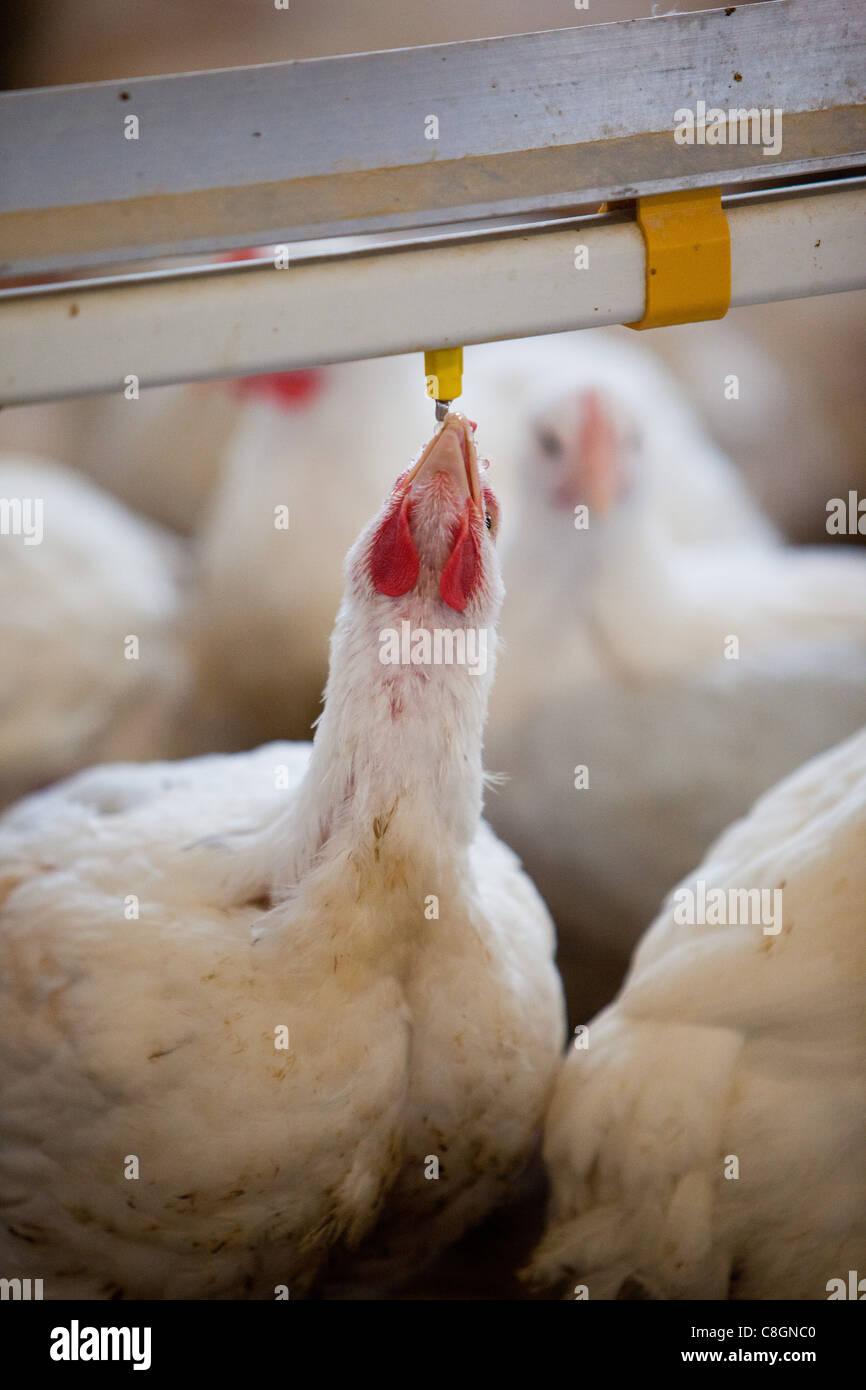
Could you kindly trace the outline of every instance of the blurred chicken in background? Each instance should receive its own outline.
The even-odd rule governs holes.
[[[862,389],[866,370],[866,290],[749,307],[732,311],[723,321],[661,329],[642,335],[651,349],[667,364],[705,420],[711,434],[737,464],[768,514],[795,541],[814,541],[824,539],[827,501],[854,488],[866,495],[866,395]]]
[[[125,503],[182,534],[193,534],[201,528],[208,501],[221,475],[223,453],[240,411],[237,392],[222,382],[146,389],[135,402],[126,400],[122,392],[92,398],[90,415],[78,438],[77,466],[102,486],[114,490]]]
[[[188,567],[181,543],[67,468],[42,458],[1,456],[0,461],[0,593],[0,651],[0,805],[91,762],[170,756],[178,751],[179,716],[192,679],[182,630]]]
[[[535,482],[542,493],[552,487],[563,508],[582,502],[589,483],[595,504],[612,505],[622,469],[650,476],[643,498],[653,508],[663,532],[684,545],[722,541],[737,544],[768,543],[779,538],[775,527],[756,505],[748,487],[722,451],[710,439],[683,392],[638,336],[616,327],[475,346],[466,351],[465,402],[478,419],[481,442],[498,464],[502,460],[511,487],[519,473],[522,501]],[[504,535],[522,514],[521,510],[505,521]]]
[[[239,395],[226,383],[145,388],[136,399],[128,399],[122,391],[27,407],[8,407],[0,411],[0,448],[7,452],[23,452],[61,458],[137,511],[184,536],[199,531],[211,495],[220,477],[224,451],[239,411]]]
[[[560,930],[560,963],[578,1020],[605,1001],[621,974],[631,946],[669,888],[699,859],[714,836],[775,780],[856,729],[866,720],[866,555],[850,548],[781,546],[753,503],[751,517],[736,473],[720,470],[717,452],[681,428],[683,418],[643,400],[631,387],[628,359],[620,358],[618,385],[585,361],[565,393],[551,399],[547,384],[525,425],[518,527],[503,565],[510,596],[502,627],[506,645],[491,706],[487,764],[508,778],[489,802],[490,820],[521,855],[551,908]],[[593,949],[598,955],[598,979],[586,965]],[[672,498],[687,506],[684,521]]]

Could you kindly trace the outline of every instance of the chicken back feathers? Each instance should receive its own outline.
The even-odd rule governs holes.
[[[629,1287],[653,1298],[825,1299],[828,1281],[862,1265],[866,1244],[861,1168],[864,1138],[862,1083],[866,1044],[862,1005],[866,960],[863,944],[863,905],[866,900],[866,732],[808,763],[759,800],[749,815],[722,835],[695,873],[678,886],[641,942],[620,996],[589,1026],[588,1043],[569,1052],[548,1116],[545,1146],[554,1188],[548,1230],[533,1260],[535,1278],[580,1280],[592,1298],[614,1298]],[[777,891],[781,912],[774,921],[738,910],[736,922],[716,925],[688,922],[688,891],[695,903],[703,889]]]

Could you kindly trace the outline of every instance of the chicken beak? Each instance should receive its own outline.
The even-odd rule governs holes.
[[[570,506],[584,501],[602,517],[612,510],[619,492],[619,461],[616,429],[597,391],[589,390],[580,393],[575,405],[576,412],[573,429],[567,437],[563,456],[557,460],[554,499],[560,506]]]
[[[469,421],[459,413],[453,412],[446,417],[441,428],[425,447],[416,463],[403,478],[401,486],[408,490],[416,480],[442,473],[448,475],[460,491],[466,493],[474,507],[480,511],[482,498],[478,458],[472,427]]]
[[[615,499],[617,475],[617,439],[613,425],[597,391],[587,391],[582,400],[582,419],[577,442],[574,470],[582,479],[590,506],[603,516],[611,510]]]

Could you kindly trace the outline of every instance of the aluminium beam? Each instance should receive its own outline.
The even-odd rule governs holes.
[[[25,403],[99,391],[122,391],[127,375],[137,376],[141,387],[313,366],[325,363],[635,321],[644,309],[645,248],[637,224],[623,213],[500,234],[434,238],[413,246],[384,246],[373,251],[314,258],[277,270],[271,261],[248,261],[196,271],[147,274],[0,294],[0,402]],[[866,189],[856,187],[767,198],[734,197],[726,207],[731,232],[732,306],[866,288]],[[576,268],[575,247],[586,247],[589,268]]]
[[[560,211],[674,189],[743,183],[852,167],[866,161],[866,7],[861,0],[767,0],[750,5],[475,41],[182,75],[0,94],[0,276],[22,275],[244,246],[441,224],[534,211]],[[710,107],[783,111],[783,148],[770,156],[756,144],[676,144],[673,113],[701,102]],[[132,114],[139,120],[138,139],[124,138],[124,120]],[[429,116],[438,120],[438,138],[429,140]]]

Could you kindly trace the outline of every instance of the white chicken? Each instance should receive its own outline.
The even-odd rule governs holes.
[[[399,357],[254,378],[239,384],[244,393],[243,407],[225,449],[222,478],[200,536],[196,636],[203,686],[225,713],[228,743],[244,747],[250,740],[280,736],[307,737],[320,708],[327,667],[328,637],[339,602],[341,560],[361,526],[380,502],[388,480],[382,473],[382,458],[407,457],[428,428],[433,408],[423,391],[423,370],[420,358]]]
[[[674,380],[645,345],[624,330],[598,329],[473,347],[466,351],[465,407],[483,421],[483,446],[503,465],[510,480],[525,482],[532,469],[540,486],[553,475],[562,505],[579,502],[588,464],[592,469],[599,502],[613,482],[612,470],[635,467],[647,478],[644,500],[652,507],[664,531],[683,544],[734,543],[767,543],[778,537],[774,527],[758,508],[735,468],[710,439]]]
[[[124,390],[45,404],[4,408],[0,414],[0,451],[62,458],[136,511],[182,534],[192,534],[200,528],[212,495],[220,477],[224,447],[243,404],[233,382],[145,388],[136,399],[127,399]]]
[[[6,597],[0,611],[0,646],[5,654],[0,671],[0,803],[95,760],[119,757],[131,759],[172,753],[166,732],[186,694],[189,677],[179,626],[184,602],[184,557],[175,539],[127,511],[119,502],[62,466],[39,458],[0,458],[0,587]]]
[[[622,407],[614,394],[585,395],[578,449],[527,445],[520,529],[504,563],[512,594],[503,628],[506,648],[491,708],[490,765],[508,778],[488,805],[492,824],[520,854],[559,924],[561,965],[578,1019],[606,1002],[638,934],[669,888],[699,859],[715,836],[775,781],[853,731],[866,720],[866,559],[850,549],[802,549],[730,539],[700,546],[677,542],[656,492],[663,483],[637,441],[630,448],[621,442]],[[598,994],[584,1001],[573,991],[590,985],[584,948],[590,938],[610,956]]]
[[[721,322],[681,325],[651,332],[648,346],[670,367],[698,406],[714,437],[737,464],[773,519],[796,539],[814,541],[825,536],[827,499],[846,494],[849,487],[866,492],[866,399],[861,387],[866,369],[866,291],[744,307],[733,311]]]
[[[533,1151],[560,1058],[564,1020],[549,915],[515,857],[483,823],[481,745],[502,589],[495,549],[497,501],[482,481],[470,428],[452,414],[358,539],[347,560],[345,593],[334,633],[325,709],[312,746],[286,744],[174,764],[100,767],[18,805],[0,824],[2,1111],[0,1268],[10,1275],[38,1274],[48,1297],[274,1297],[277,1285],[302,1294],[335,1250],[354,1248],[382,1219],[359,1259],[382,1283],[415,1270],[505,1196]],[[474,663],[460,661],[460,639],[475,633]],[[393,647],[410,636],[412,657],[405,663]]]
[[[127,400],[122,391],[91,398],[87,427],[79,432],[77,452],[73,456],[74,463],[102,486],[113,490],[126,504],[181,533],[194,535],[201,527],[221,475],[225,444],[240,414],[242,405],[235,383],[220,382],[144,389],[136,400]]]
[[[562,1071],[546,1125],[545,1151],[553,1186],[549,1225],[531,1266],[536,1279],[552,1283],[569,1277],[569,1296],[681,1299],[824,1299],[866,1259],[866,1217],[862,1172],[865,1132],[862,1089],[866,1058],[864,912],[866,897],[866,737],[866,730],[802,768],[760,799],[750,814],[720,837],[698,869],[675,891],[640,944],[622,992],[577,1041]]]

